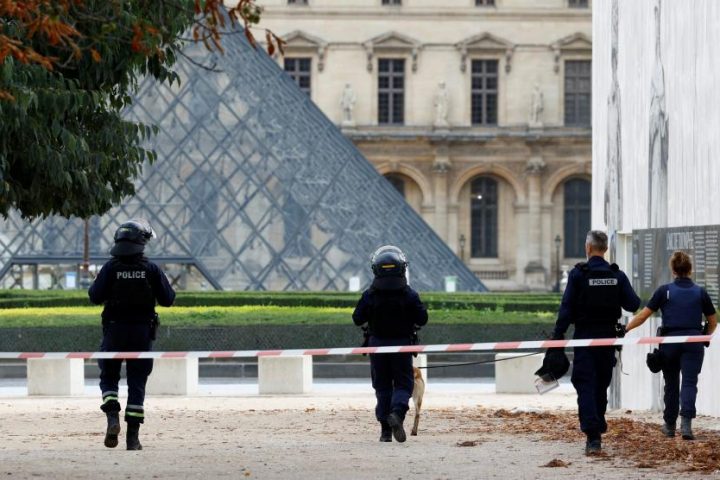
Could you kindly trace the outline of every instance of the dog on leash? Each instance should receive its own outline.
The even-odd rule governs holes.
[[[412,397],[413,403],[415,407],[415,413],[413,426],[411,432],[411,436],[417,436],[420,417],[420,412],[425,390],[425,382],[423,378],[421,370],[417,367],[413,367],[414,381],[414,385]]]

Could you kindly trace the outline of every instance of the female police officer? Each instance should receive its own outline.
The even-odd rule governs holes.
[[[369,332],[368,346],[392,346],[409,344],[416,329],[426,324],[428,319],[427,311],[416,292],[408,286],[405,274],[407,266],[406,257],[399,248],[392,246],[383,246],[374,253],[371,261],[374,280],[370,288],[363,293],[353,314],[353,320],[356,325],[361,326],[367,323]],[[404,442],[406,438],[403,423],[413,391],[414,383],[412,360],[412,353],[395,353],[391,354],[370,354],[372,385],[376,392],[376,417],[381,426],[380,442],[391,442],[391,434],[399,442]]]
[[[170,307],[175,299],[175,293],[163,272],[143,255],[145,245],[154,235],[152,228],[145,220],[130,220],[119,227],[114,236],[115,243],[110,252],[113,258],[104,265],[88,291],[91,302],[105,305],[102,314],[103,332],[102,351],[150,351],[154,338],[155,304]],[[144,420],[144,402],[146,381],[153,368],[153,359],[137,359],[126,361],[128,392],[128,400],[125,416],[128,428],[126,440],[128,450],[142,450],[138,435],[140,425]],[[99,360],[101,372],[100,380],[103,402],[101,409],[106,413],[108,423],[104,444],[111,449],[117,446],[120,432],[118,390],[122,360]]]
[[[670,260],[670,267],[674,277],[674,281],[657,289],[645,308],[631,320],[627,327],[628,331],[640,326],[656,311],[662,310],[661,336],[701,335],[703,329],[702,322],[703,314],[707,318],[708,324],[707,334],[711,334],[715,331],[717,324],[715,309],[709,296],[705,290],[694,283],[690,278],[692,267],[690,256],[683,252],[675,251]],[[681,417],[681,435],[684,440],[693,440],[692,420],[696,415],[695,402],[697,394],[698,376],[701,370],[704,356],[704,346],[699,343],[682,343],[678,344],[660,344],[660,350],[663,360],[663,375],[665,382],[664,404],[665,402],[663,433],[670,438],[675,435],[678,409]],[[682,389],[680,389],[680,376],[682,372]]]

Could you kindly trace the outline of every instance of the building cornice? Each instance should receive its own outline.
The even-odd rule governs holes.
[[[346,17],[350,19],[377,19],[378,17],[416,19],[426,19],[430,18],[434,21],[456,21],[460,19],[510,20],[519,22],[528,21],[591,21],[592,17],[591,9],[525,9],[505,8],[501,9],[459,8],[450,10],[444,9],[431,9],[402,7],[397,9],[390,9],[386,7],[375,7],[361,8],[351,7],[345,8],[299,7],[265,7],[263,14],[263,19],[285,18],[316,18],[326,20],[333,17]]]
[[[433,142],[462,143],[483,143],[498,139],[516,139],[527,143],[531,143],[565,139],[592,139],[591,128],[546,127],[540,130],[520,127],[501,127],[493,129],[454,128],[450,130],[435,130],[425,127],[393,127],[359,126],[351,129],[342,129],[344,135],[354,141],[412,141],[421,140]]]

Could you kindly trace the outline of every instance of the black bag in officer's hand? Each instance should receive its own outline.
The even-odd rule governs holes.
[[[546,353],[541,368],[534,373],[546,382],[550,382],[554,380],[558,380],[568,372],[570,365],[570,363],[565,353],[565,348],[549,348]]]
[[[657,373],[661,371],[663,367],[664,363],[664,356],[662,352],[657,348],[655,348],[652,353],[648,353],[646,359],[646,363],[649,369],[653,373]]]

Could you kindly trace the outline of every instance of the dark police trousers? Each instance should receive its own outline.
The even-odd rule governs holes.
[[[152,343],[150,336],[150,323],[121,323],[109,322],[103,328],[104,335],[100,351],[126,351],[135,352],[152,350]],[[153,368],[153,359],[148,359],[126,360],[128,392],[127,407],[125,413],[125,420],[130,423],[144,423],[144,403],[146,382]],[[103,404],[101,409],[107,413],[119,412],[121,408],[118,399],[120,373],[123,360],[106,360],[102,359],[97,362],[101,370],[100,379],[100,386],[103,398]]]
[[[581,429],[589,437],[598,437],[607,430],[605,415],[607,407],[607,391],[611,382],[613,369],[616,363],[615,347],[575,347],[574,351],[573,368],[571,379],[578,396],[578,410]],[[576,325],[574,339],[599,338],[615,338],[614,326],[596,326],[583,328]]]
[[[394,353],[392,354],[370,354],[372,386],[375,390],[377,402],[376,407],[376,417],[379,422],[385,422],[388,415],[393,412],[399,415],[403,420],[409,408],[409,403],[414,387],[413,362],[411,353]],[[384,346],[410,345],[410,338],[379,338],[371,335],[368,345],[372,347]]]
[[[660,349],[664,356],[663,376],[665,381],[664,402],[665,406],[664,419],[667,423],[674,424],[679,414],[683,417],[692,418],[696,416],[695,402],[697,395],[697,387],[698,377],[701,371],[704,357],[704,347],[702,343],[687,343],[685,344],[661,344]],[[701,335],[700,330],[690,329],[691,330],[674,331],[672,335]],[[682,372],[682,387],[680,378]]]

